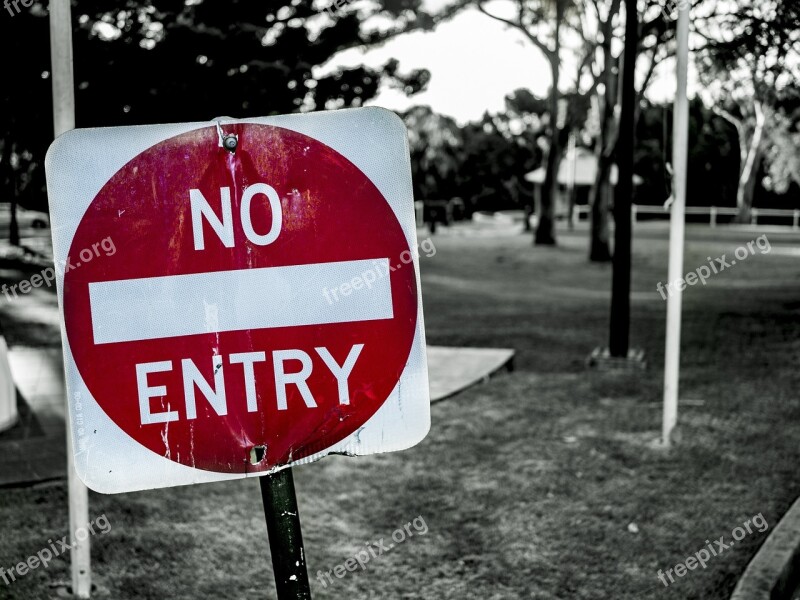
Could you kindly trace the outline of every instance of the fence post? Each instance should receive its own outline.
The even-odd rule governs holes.
[[[795,209],[793,212],[793,227],[792,225],[793,230],[797,230],[800,229],[800,209]]]
[[[757,225],[758,223],[758,213],[757,209],[753,208],[752,210],[751,208],[751,225]]]
[[[717,209],[715,206],[711,206],[710,209],[710,227],[714,229],[717,225]]]
[[[632,210],[632,222],[635,223],[637,222],[638,209],[636,204],[632,204],[631,206]]]

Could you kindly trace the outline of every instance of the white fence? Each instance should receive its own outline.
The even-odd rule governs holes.
[[[751,224],[757,225],[759,217],[773,217],[786,220],[788,225],[790,221],[793,230],[800,230],[800,209],[761,209],[753,208],[751,212]],[[735,216],[739,211],[735,208],[710,206],[712,207],[686,207],[685,211],[687,215],[708,215],[710,227],[716,227],[718,216]],[[638,205],[633,204],[632,209],[634,223],[639,214],[658,215],[668,219],[670,211],[660,206]],[[577,219],[589,218],[590,207],[585,205],[575,207]]]

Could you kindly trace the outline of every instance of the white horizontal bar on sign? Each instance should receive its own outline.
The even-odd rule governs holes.
[[[94,344],[102,344],[174,337],[219,332],[379,320],[393,318],[393,309],[388,258],[237,270],[89,283],[89,290]],[[366,272],[372,272],[370,287],[361,287],[344,297],[329,292],[356,278],[362,278]]]

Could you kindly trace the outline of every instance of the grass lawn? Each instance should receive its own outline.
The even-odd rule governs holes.
[[[660,431],[665,304],[655,287],[666,280],[667,243],[665,227],[641,225],[637,232],[634,252],[632,344],[645,349],[650,367],[637,374],[606,374],[585,370],[584,358],[607,339],[610,267],[587,264],[585,234],[562,235],[558,248],[534,248],[523,235],[436,235],[437,256],[421,259],[428,341],[437,344],[517,348],[516,370],[433,406],[433,427],[426,441],[407,452],[361,458],[331,457],[295,471],[314,599],[364,598],[443,599],[724,599],[769,531],[755,532],[666,588],[655,575],[675,565],[759,513],[772,528],[798,494],[800,383],[800,248],[797,237],[769,233],[772,251],[749,258],[685,292],[679,445],[668,452],[651,447]],[[91,495],[91,516],[106,515],[113,529],[92,541],[97,598],[124,599],[271,598],[274,590],[257,481],[251,480],[113,496]],[[65,485],[58,483],[31,489],[0,489],[0,568],[11,567],[67,533]],[[318,570],[327,571],[420,516],[428,528],[325,588],[315,577]],[[689,271],[757,236],[750,231],[690,229],[685,270]],[[67,563],[60,559],[8,586],[0,582],[0,598],[49,599],[68,578]]]

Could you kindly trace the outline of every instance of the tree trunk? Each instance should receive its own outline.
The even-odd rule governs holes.
[[[765,117],[759,103],[755,103],[756,117],[756,125],[748,147],[743,145],[742,157],[743,157],[737,189],[737,212],[736,221],[740,223],[751,223],[753,200],[759,170],[763,156],[762,143]],[[740,142],[746,144],[745,139]]]
[[[557,52],[555,60],[551,60],[551,70],[553,81],[549,99],[550,125],[550,146],[548,150],[544,182],[541,188],[541,199],[539,205],[538,221],[534,239],[534,245],[556,245],[555,228],[555,209],[558,187],[557,177],[560,160],[560,146],[558,122],[558,108],[560,96],[558,88],[558,81],[560,73],[560,65]]]
[[[569,134],[569,140],[567,153],[570,157],[568,165],[569,171],[567,189],[567,224],[570,231],[574,230],[575,224],[575,212],[577,191],[576,190],[576,164],[577,158],[576,137],[576,133],[573,129]]]
[[[621,91],[622,96],[617,153],[619,176],[615,194],[614,212],[615,224],[615,243],[613,263],[609,348],[612,357],[627,358],[629,349],[630,321],[631,249],[631,210],[633,190],[633,176],[635,133],[635,107],[637,100],[634,75],[638,50],[638,15],[635,0],[626,0],[626,26]]]
[[[605,80],[605,90],[601,119],[601,131],[600,138],[595,155],[597,163],[596,179],[590,193],[591,217],[590,256],[590,262],[609,262],[612,257],[610,247],[610,226],[609,203],[611,192],[610,179],[611,167],[613,163],[615,139],[613,132],[615,125],[615,118],[614,111],[616,94],[613,74],[609,73]]]
[[[590,242],[589,259],[593,262],[609,262],[612,258],[610,246],[610,218],[609,209],[611,193],[610,176],[616,142],[616,122],[615,109],[617,102],[617,78],[613,69],[619,65],[612,55],[611,36],[613,16],[619,11],[620,1],[615,1],[612,6],[603,29],[603,41],[601,47],[603,58],[603,70],[600,83],[604,85],[604,92],[601,98],[600,134],[595,153],[597,168],[595,181],[590,192],[589,202],[591,207],[590,218]]]
[[[15,174],[11,164],[11,157],[13,150],[12,145],[8,142],[9,136],[3,144],[2,156],[0,156],[0,184],[2,184],[2,197],[6,199],[10,202],[10,212],[9,241],[11,245],[18,246],[20,242],[16,211],[16,204],[17,190],[15,180]]]
[[[547,159],[545,180],[541,187],[541,198],[538,207],[539,211],[534,243],[538,245],[556,245],[555,230],[555,207],[558,187],[557,176],[559,163],[558,156],[560,150],[556,133],[550,147]]]
[[[549,57],[552,80],[549,102],[550,106],[550,146],[547,159],[545,180],[542,186],[540,208],[537,227],[534,238],[534,245],[556,245],[555,228],[555,207],[558,184],[557,180],[560,157],[560,144],[558,123],[560,64],[560,31],[566,5],[563,1],[555,1],[554,48]]]
[[[18,221],[17,216],[17,210],[16,189],[10,200],[10,213],[9,236],[9,243],[13,246],[20,246],[20,238]]]
[[[523,227],[524,232],[529,232],[533,230],[530,223],[531,216],[533,215],[532,202],[531,200],[526,198],[524,205],[524,220]]]
[[[763,158],[763,151],[759,148],[753,150],[752,168],[742,175],[738,183],[737,196],[737,205],[738,211],[736,221],[742,223],[750,223],[752,219],[752,213],[754,194],[757,181],[758,172]]]
[[[603,153],[598,156],[598,171],[596,180],[591,193],[591,225],[590,262],[609,262],[612,258],[610,247],[610,232],[609,201],[611,193],[610,179],[611,163],[611,158]]]

